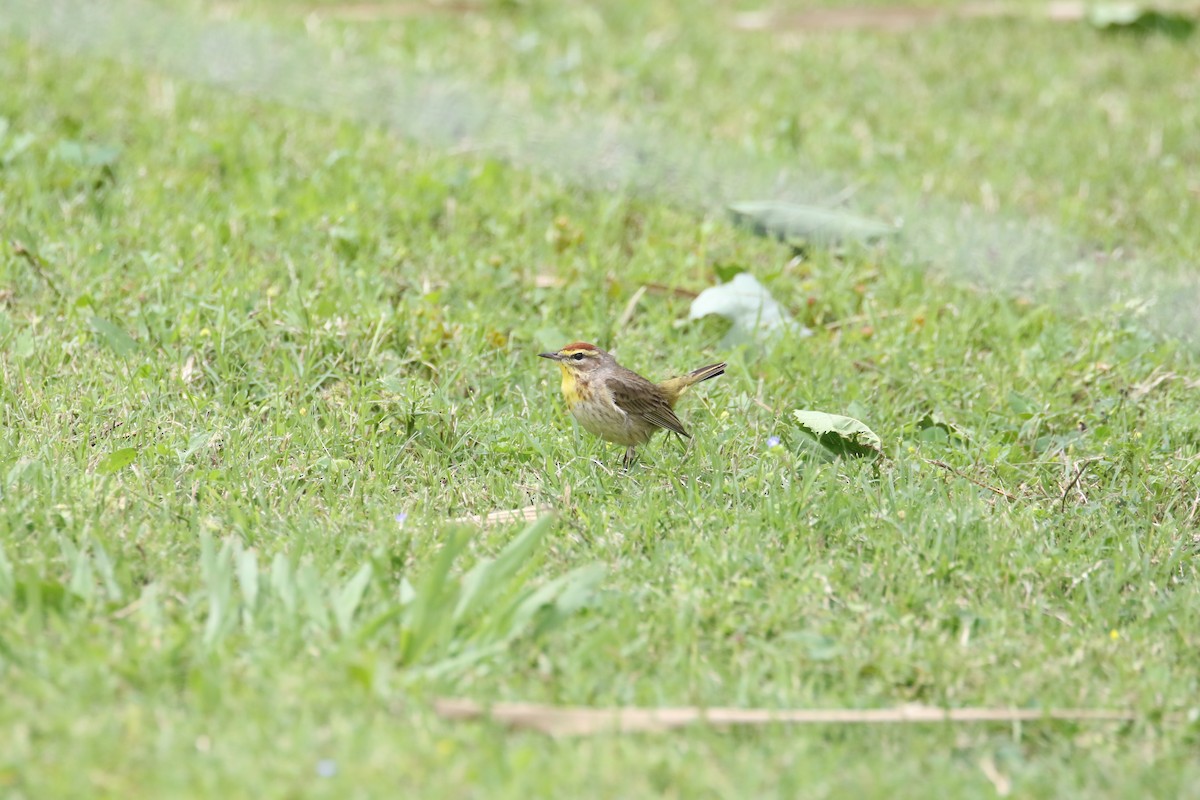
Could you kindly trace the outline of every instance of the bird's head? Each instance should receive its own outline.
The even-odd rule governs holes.
[[[606,364],[612,362],[612,356],[608,353],[589,343],[583,342],[575,342],[565,346],[556,352],[541,353],[540,356],[558,362],[564,373],[579,377],[586,376]]]

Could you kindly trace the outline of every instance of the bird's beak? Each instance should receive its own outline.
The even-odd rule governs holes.
[[[540,353],[539,357],[545,358],[557,361],[561,361],[562,357],[559,353],[553,352],[548,352],[546,353]]]

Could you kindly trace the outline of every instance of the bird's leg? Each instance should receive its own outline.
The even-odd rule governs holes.
[[[635,458],[635,452],[636,448],[631,445],[627,447],[622,463],[624,468],[627,469],[632,466]]]

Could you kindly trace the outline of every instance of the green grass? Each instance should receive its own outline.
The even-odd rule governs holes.
[[[0,787],[7,796],[377,796],[415,790],[423,796],[993,796],[992,766],[1020,796],[1196,796],[1200,518],[1200,358],[1144,313],[1062,306],[956,279],[887,249],[792,257],[790,250],[654,197],[624,195],[480,154],[415,145],[371,122],[240,95],[12,34],[0,41],[0,230],[0,681]],[[1164,38],[1106,38],[1087,28],[1022,21],[941,25],[908,34],[743,34],[728,27],[729,9],[652,3],[562,10],[534,1],[369,25],[323,23],[311,36],[398,70],[451,71],[530,108],[637,120],[651,114],[691,143],[819,166],[903,207],[981,206],[984,183],[1004,214],[1048,222],[1081,241],[1146,257],[1168,271],[1194,271],[1200,236],[1192,218],[1200,172],[1194,46]],[[1135,710],[1135,723],[781,728],[566,740],[438,719],[430,703],[436,695],[588,705],[1105,707]],[[555,370],[535,353],[580,337],[597,342],[642,373],[663,375],[728,358],[728,374],[697,388],[680,411],[693,441],[654,440],[630,474],[616,471],[621,449],[592,440],[563,414]],[[632,294],[646,282],[700,291],[726,263],[749,268],[817,334],[769,350],[724,350],[719,320],[686,325],[687,298],[647,293],[624,328],[616,325]],[[798,407],[854,415],[883,437],[887,460],[811,461],[789,413]],[[453,518],[535,504],[557,509],[545,528],[454,526]],[[240,12],[299,37],[302,21],[282,4],[262,2]],[[1013,495],[1011,501],[931,462]],[[953,428],[923,428],[931,413]]]

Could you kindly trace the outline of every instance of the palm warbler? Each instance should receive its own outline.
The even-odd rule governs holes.
[[[660,427],[685,437],[691,437],[673,410],[677,400],[691,385],[723,374],[726,366],[724,362],[703,367],[681,376],[673,377],[656,384],[619,364],[611,354],[586,342],[574,342],[556,352],[540,353],[540,357],[558,362],[562,375],[561,389],[569,410],[583,428],[605,440],[627,446],[623,463],[627,466],[632,463],[636,446],[646,443]]]

